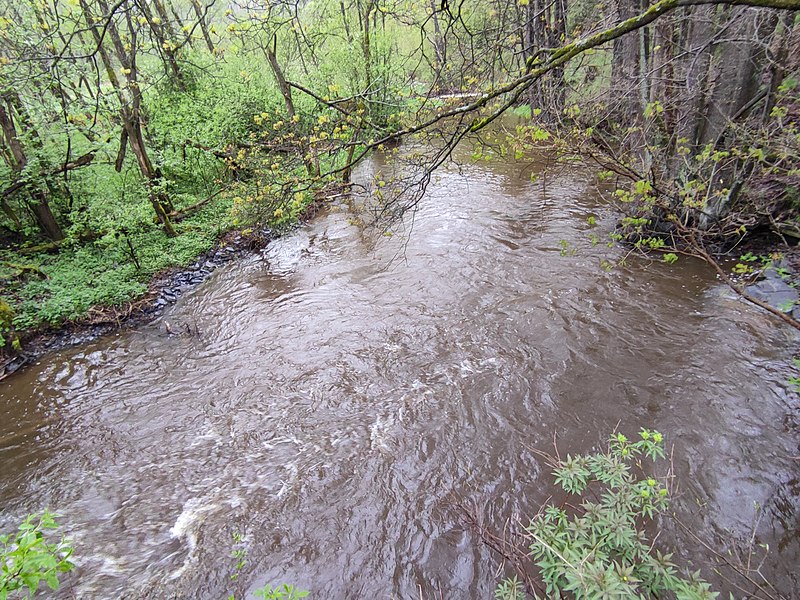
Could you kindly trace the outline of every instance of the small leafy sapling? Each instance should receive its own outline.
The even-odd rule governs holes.
[[[59,575],[73,570],[75,566],[69,559],[73,552],[72,546],[63,538],[56,542],[49,541],[46,533],[58,527],[53,514],[46,510],[41,514],[31,514],[19,525],[17,533],[0,535],[0,600],[5,600],[10,597],[18,597],[29,598],[35,594],[43,581],[54,591],[59,587]]]
[[[562,598],[614,598],[671,597],[713,600],[717,596],[696,572],[682,576],[670,553],[662,553],[649,541],[644,525],[667,510],[669,499],[668,480],[647,474],[645,464],[665,458],[662,433],[642,429],[634,441],[621,433],[612,434],[605,451],[592,454],[550,459],[556,483],[567,493],[580,497],[563,506],[547,505],[533,518],[525,529],[530,557],[535,566],[547,597]],[[502,600],[518,598],[519,586],[510,578],[497,587],[495,595]]]

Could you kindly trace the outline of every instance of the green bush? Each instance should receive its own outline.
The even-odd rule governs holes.
[[[663,436],[656,431],[640,430],[638,441],[631,441],[621,433],[611,436],[606,452],[553,460],[555,481],[569,494],[580,496],[581,502],[569,502],[569,510],[549,504],[533,519],[525,530],[530,539],[529,552],[549,597],[585,599],[616,598],[675,597],[680,600],[714,599],[717,595],[696,573],[681,577],[670,553],[664,554],[654,548],[644,530],[645,524],[667,509],[669,496],[665,482],[643,472],[643,462],[664,459]],[[496,590],[495,597],[507,600],[523,597],[522,584],[514,578],[505,580]]]
[[[0,536],[0,600],[5,600],[14,592],[22,593],[22,597],[29,598],[37,591],[42,580],[53,590],[59,587],[58,575],[71,571],[75,566],[68,560],[72,553],[72,548],[63,538],[55,544],[46,540],[46,531],[56,529],[57,525],[51,512],[45,511],[40,515],[35,514],[27,517],[19,527],[17,533]]]

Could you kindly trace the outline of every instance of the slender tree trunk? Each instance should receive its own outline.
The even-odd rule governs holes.
[[[445,85],[447,85],[444,75],[444,71],[446,62],[446,45],[441,32],[438,12],[436,4],[436,0],[430,0],[430,6],[432,11],[431,16],[434,28],[433,45],[434,54],[435,58],[434,67],[435,72],[434,77]]]
[[[343,0],[340,0],[339,5],[346,37],[349,44],[352,44],[353,39],[349,24],[347,13]]]
[[[375,7],[375,0],[366,0],[363,10],[363,14],[360,17],[362,32],[361,47],[365,65],[365,82],[367,94],[372,92],[373,78],[372,52],[371,43],[371,27],[370,18]],[[361,2],[359,1],[359,8],[361,8]]]
[[[198,0],[190,0],[197,19],[208,50],[213,54],[216,51],[208,29],[205,12],[201,7]]]
[[[153,0],[153,5],[156,10],[155,16],[148,3],[143,1],[138,3],[158,46],[157,50],[162,59],[165,69],[179,89],[185,89],[182,73],[177,61],[175,36],[164,8],[157,0]]]
[[[613,45],[611,101],[618,101],[616,114],[624,126],[629,126],[639,122],[640,104],[638,90],[640,81],[641,41],[637,35],[625,35],[614,40]],[[618,21],[623,21],[638,15],[640,11],[640,0],[617,0],[616,4]]]
[[[57,242],[65,238],[64,234],[54,215],[50,206],[47,192],[34,182],[30,182],[25,186],[30,196],[27,205],[42,233],[52,240]],[[24,169],[28,162],[27,156],[18,136],[11,113],[0,103],[0,126],[12,160],[10,164],[13,172],[17,177],[21,177]],[[11,91],[2,96],[9,108],[17,103],[18,99],[10,96]],[[19,219],[13,219],[15,223],[19,223]],[[4,206],[4,212],[9,213]]]
[[[293,100],[292,90],[287,81],[283,71],[277,58],[277,35],[273,34],[271,45],[267,45],[265,49],[268,61],[272,70],[280,91],[283,97],[288,119],[291,123],[296,113],[296,109]],[[300,150],[303,156],[303,161],[309,176],[319,176],[319,169],[308,155],[308,146],[301,138],[300,143]]]
[[[685,56],[678,64],[681,70],[677,80],[682,83],[680,94],[676,99],[678,118],[676,135],[681,144],[687,148],[689,154],[695,154],[702,138],[705,122],[707,84],[712,53],[711,41],[715,33],[714,6],[699,6],[686,9],[685,20],[686,34],[683,38],[684,42],[680,50]]]
[[[787,73],[786,65],[788,64],[790,38],[792,33],[794,16],[786,12],[781,18],[777,26],[776,35],[773,51],[773,60],[769,61],[768,70],[769,82],[767,88],[767,96],[762,115],[762,121],[767,123],[775,105],[777,92]],[[800,32],[800,24],[795,26]]]
[[[565,42],[566,30],[567,0],[555,0],[554,4],[551,10],[551,19],[548,25],[550,42],[550,47],[554,48],[562,46]],[[550,88],[551,91],[550,96],[551,110],[556,118],[563,110],[565,104],[566,92],[566,87],[564,79],[564,66],[559,66],[549,74]]]
[[[522,11],[523,19],[522,35],[523,51],[526,72],[535,67],[533,63],[539,50],[545,45],[542,8],[543,0],[533,0],[526,5]],[[527,93],[527,100],[533,116],[534,111],[541,111],[544,107],[545,102],[542,81],[538,79],[529,89]]]
[[[140,110],[141,100],[141,91],[137,76],[136,54],[137,44],[137,36],[128,11],[126,18],[128,26],[130,55],[126,49],[115,22],[109,22],[107,31],[126,79],[126,88],[130,98],[123,89],[117,76],[111,56],[106,49],[86,0],[79,0],[88,22],[93,25],[91,31],[99,49],[99,53],[105,66],[109,81],[114,89],[120,102],[120,114],[123,127],[125,131],[128,143],[135,157],[148,192],[148,197],[158,220],[162,224],[167,235],[173,236],[177,235],[167,214],[172,210],[171,201],[161,187],[161,174],[154,166],[148,155],[142,126]],[[108,8],[104,0],[100,0],[99,5],[107,14]]]
[[[12,207],[8,203],[4,197],[0,199],[0,207],[6,216],[14,225],[18,231],[23,227],[21,221]]]

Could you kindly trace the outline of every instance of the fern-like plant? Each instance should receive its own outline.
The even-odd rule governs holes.
[[[588,455],[553,459],[555,481],[567,492],[580,497],[573,510],[548,504],[524,529],[530,540],[529,550],[548,597],[586,599],[660,598],[673,597],[679,600],[708,600],[718,596],[700,576],[699,572],[682,575],[669,553],[663,553],[653,548],[644,530],[645,523],[666,510],[670,496],[664,481],[644,473],[644,463],[664,458],[663,436],[659,432],[642,429],[634,442],[619,432],[611,437],[606,451]],[[519,581],[508,579],[497,588],[495,596],[503,600],[522,597]]]

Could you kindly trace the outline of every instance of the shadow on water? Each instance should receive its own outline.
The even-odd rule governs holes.
[[[599,262],[621,258],[622,251],[590,239],[611,229],[613,217],[598,206],[588,175],[576,171],[531,183],[529,174],[538,167],[497,162],[441,171],[416,215],[412,235],[382,236],[363,228],[345,205],[333,206],[308,225],[271,245],[262,256],[225,267],[151,325],[56,354],[0,384],[0,438],[2,526],[45,505],[57,510],[75,542],[79,566],[58,595],[65,598],[221,598],[269,581],[292,581],[319,598],[343,598],[492,597],[497,562],[460,523],[451,501],[460,498],[479,507],[498,528],[510,517],[532,513],[552,494],[551,478],[532,449],[549,450],[555,433],[564,451],[589,451],[617,426],[633,434],[640,426],[663,430],[672,444],[681,493],[674,505],[681,520],[712,543],[721,535],[748,537],[756,503],[764,508],[755,535],[772,549],[764,571],[786,595],[797,586],[798,538],[797,397],[786,389],[786,365],[796,340],[767,318],[727,296],[707,268],[686,259],[670,266],[631,258],[625,266],[606,273]],[[248,552],[246,571],[234,582],[233,533],[242,533]],[[687,549],[698,545],[669,524],[663,540]],[[680,553],[702,567],[708,556],[700,549]],[[598,215],[598,228],[587,225],[589,214]]]

